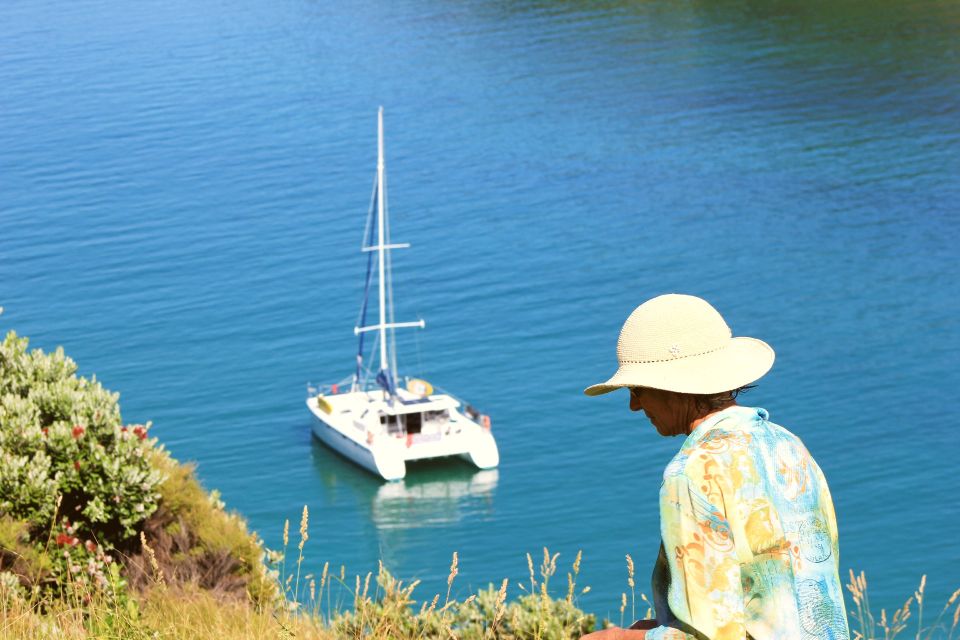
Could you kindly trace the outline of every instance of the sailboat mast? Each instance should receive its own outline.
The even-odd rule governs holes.
[[[363,354],[363,333],[375,330],[379,332],[380,363],[380,371],[377,376],[377,382],[392,395],[395,395],[395,371],[391,369],[390,349],[388,345],[388,329],[392,332],[398,328],[414,327],[425,328],[424,320],[413,322],[395,322],[393,315],[392,287],[389,282],[390,276],[390,263],[385,251],[409,247],[408,243],[390,244],[388,239],[389,229],[387,222],[384,140],[383,110],[381,106],[378,113],[378,159],[375,191],[378,240],[377,245],[372,245],[373,225],[371,225],[373,213],[373,199],[368,213],[368,224],[365,230],[365,240],[362,248],[363,252],[377,251],[378,263],[379,322],[375,325],[355,326],[354,334],[361,336],[357,364],[357,381],[362,374]],[[372,279],[372,256],[368,261],[364,292],[364,301],[361,308],[360,323],[364,324]],[[388,305],[390,305],[388,322]]]
[[[378,112],[378,154],[377,169],[378,191],[378,250],[379,276],[378,280],[379,290],[380,360],[380,369],[385,372],[388,368],[386,324],[385,281],[384,256],[386,242],[384,236],[384,204],[385,200],[384,185],[384,175],[385,171],[384,156],[383,107],[381,106]]]

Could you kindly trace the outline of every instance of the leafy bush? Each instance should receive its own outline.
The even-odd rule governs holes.
[[[531,586],[517,585],[523,593],[515,601],[507,602],[508,580],[503,580],[498,590],[493,584],[459,601],[451,596],[453,584],[459,572],[458,553],[453,553],[445,599],[438,594],[418,606],[413,594],[420,580],[405,584],[396,578],[380,564],[377,574],[369,573],[363,579],[357,574],[352,590],[345,579],[345,568],[341,566],[339,575],[329,571],[329,563],[325,564],[318,584],[313,575],[304,576],[305,587],[301,592],[299,571],[308,534],[308,512],[305,506],[301,522],[296,575],[282,577],[288,542],[289,520],[284,525],[284,547],[272,558],[280,567],[286,610],[294,620],[312,620],[328,630],[337,638],[362,638],[400,640],[422,640],[426,638],[446,638],[452,640],[565,640],[578,638],[592,631],[597,623],[596,616],[585,612],[577,606],[577,595],[589,592],[589,586],[578,592],[577,585],[582,554],[578,553],[567,575],[566,597],[554,597],[550,591],[550,580],[556,575],[558,554],[552,554],[544,547],[538,578],[532,557],[527,554]],[[352,608],[342,606],[352,600]]]
[[[336,638],[364,638],[400,640],[421,640],[425,638],[448,638],[462,640],[565,640],[579,637],[593,630],[597,618],[579,609],[572,600],[555,598],[547,593],[525,594],[510,602],[506,602],[506,580],[499,590],[493,584],[462,601],[450,600],[442,604],[439,597],[421,603],[418,608],[413,595],[417,582],[404,585],[381,566],[376,579],[376,593],[368,595],[369,576],[363,583],[353,600],[353,608],[338,611],[331,616],[328,627]]]
[[[65,570],[81,584],[87,581],[106,582],[104,567],[112,562],[110,551],[134,548],[139,525],[158,508],[160,473],[151,466],[148,455],[156,442],[148,437],[149,425],[122,425],[117,394],[107,391],[99,382],[76,375],[77,365],[59,349],[49,355],[40,350],[27,351],[28,340],[10,332],[0,346],[0,515],[27,523],[32,541],[56,547],[54,573],[61,578]]]

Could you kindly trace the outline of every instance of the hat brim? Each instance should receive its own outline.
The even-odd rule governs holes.
[[[756,381],[769,371],[775,359],[775,353],[767,343],[757,339],[745,337],[735,337],[725,347],[708,353],[657,362],[637,363],[622,363],[616,373],[606,382],[588,387],[584,392],[587,396],[597,396],[625,387],[644,387],[684,393],[701,394],[711,394],[736,389]]]

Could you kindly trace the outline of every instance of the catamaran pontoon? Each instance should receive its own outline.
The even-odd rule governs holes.
[[[394,321],[390,260],[390,250],[409,247],[409,244],[390,244],[388,215],[386,210],[383,116],[382,106],[378,114],[378,150],[377,175],[361,251],[368,253],[365,291],[358,324],[353,331],[360,338],[355,373],[341,383],[308,390],[307,406],[315,417],[313,431],[321,441],[350,460],[388,480],[402,479],[406,473],[406,462],[448,456],[460,456],[482,469],[495,468],[499,462],[498,448],[490,430],[490,420],[447,393],[435,392],[432,386],[423,380],[407,378],[398,379],[394,329],[410,327],[425,328],[424,320],[398,323]],[[366,326],[366,315],[373,277],[373,253],[377,255],[379,322]],[[374,374],[364,361],[364,338],[370,332],[376,332],[375,350],[379,345],[379,370]],[[349,384],[349,390],[340,391]]]

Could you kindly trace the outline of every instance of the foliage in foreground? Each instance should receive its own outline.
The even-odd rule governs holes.
[[[226,511],[217,491],[208,493],[198,482],[193,465],[180,464],[164,451],[154,450],[151,457],[152,465],[163,474],[164,479],[159,488],[160,498],[158,510],[142,524],[146,546],[125,559],[125,575],[136,591],[149,588],[158,571],[162,573],[165,582],[213,592],[223,599],[228,598],[251,602],[258,606],[272,602],[278,595],[277,585],[264,564],[264,549],[256,533],[249,533],[244,519],[237,514]]]
[[[226,638],[240,640],[299,638],[321,640],[421,640],[432,638],[455,640],[572,640],[593,629],[597,620],[576,607],[576,596],[589,590],[576,588],[580,555],[567,575],[566,596],[551,595],[549,583],[556,570],[557,556],[545,553],[538,580],[531,570],[530,588],[515,584],[521,595],[508,602],[509,583],[505,579],[498,589],[492,585],[459,601],[449,596],[458,571],[456,553],[450,572],[446,597],[439,594],[419,602],[413,597],[418,583],[403,584],[381,566],[376,576],[370,573],[347,580],[344,569],[331,574],[328,564],[319,578],[287,576],[283,581],[286,597],[274,607],[254,607],[248,602],[217,597],[213,592],[195,587],[167,585],[160,570],[154,571],[151,587],[136,598],[113,597],[105,591],[87,603],[72,598],[23,598],[21,593],[5,590],[5,582],[0,578],[0,640],[61,638],[67,640],[120,638],[133,640]],[[948,640],[954,638],[960,616],[959,590],[953,594],[934,620],[924,619],[925,579],[904,605],[890,616],[883,609],[878,617],[870,610],[865,577],[851,573],[849,587],[855,603],[850,615],[854,640],[893,640],[907,636],[920,640]],[[628,606],[627,591],[621,598],[621,615]],[[632,599],[632,576],[628,564],[628,583]],[[302,538],[297,565],[302,561]]]
[[[335,575],[325,571],[318,582],[311,576],[303,577],[303,602],[285,599],[274,608],[256,607],[234,599],[224,601],[203,588],[169,588],[159,568],[153,576],[153,586],[136,599],[106,590],[87,602],[71,597],[34,599],[23,598],[21,592],[5,590],[0,582],[0,638],[123,638],[132,640],[166,638],[282,638],[420,640],[425,638],[554,640],[579,637],[595,628],[595,616],[582,612],[575,604],[575,568],[571,575],[567,597],[558,599],[549,594],[548,581],[556,570],[556,556],[545,555],[545,563],[541,568],[541,581],[531,578],[532,590],[507,603],[508,580],[504,580],[498,589],[491,585],[461,601],[449,597],[457,571],[456,553],[448,582],[448,592],[419,603],[413,597],[417,582],[405,585],[381,566],[377,575],[356,576],[351,587],[344,578],[344,572]],[[288,593],[296,587],[287,579]]]
[[[0,578],[8,591],[19,589],[35,598],[79,597],[85,601],[146,587],[154,565],[163,570],[171,584],[195,587],[258,603],[273,599],[278,591],[263,566],[263,548],[239,516],[226,512],[216,492],[209,494],[199,485],[192,467],[175,462],[148,434],[149,425],[123,425],[117,396],[95,380],[76,375],[77,365],[59,349],[52,353],[27,349],[28,341],[10,332],[0,344]]]
[[[94,378],[89,379],[76,375],[77,365],[58,348],[54,353],[27,350],[28,342],[11,331],[0,345],[0,515],[5,519],[4,534],[22,545],[28,542],[47,553],[42,573],[31,576],[33,584],[52,586],[63,584],[68,573],[73,576],[72,584],[105,588],[115,553],[133,549],[141,523],[157,509],[159,499],[158,486],[164,478],[147,459],[155,441],[148,438],[149,425],[123,425],[116,394],[109,392]]]

